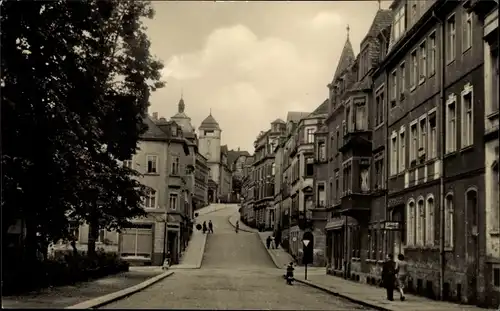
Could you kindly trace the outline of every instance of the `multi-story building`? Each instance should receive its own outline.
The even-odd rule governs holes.
[[[232,183],[231,192],[232,194],[230,200],[232,202],[240,202],[240,197],[242,189],[242,183],[244,175],[243,171],[245,166],[246,160],[251,155],[246,151],[240,151],[240,147],[236,150],[228,150],[228,162],[229,168],[232,173]]]
[[[494,98],[499,93],[487,89],[494,84],[498,88],[496,77],[483,72],[483,60],[486,56],[482,37],[490,28],[486,17],[483,22],[470,11],[468,2],[440,0],[430,1],[407,1],[395,0],[389,10],[379,10],[367,35],[361,43],[361,53],[355,58],[350,42],[346,43],[330,88],[330,113],[326,122],[331,137],[327,149],[332,190],[327,196],[331,210],[328,225],[328,271],[350,278],[375,284],[380,277],[380,264],[388,253],[405,254],[410,277],[409,290],[425,296],[457,300],[468,303],[491,303],[488,291],[494,288],[496,259],[484,251],[488,242],[490,254],[495,250],[495,234],[487,234],[488,220],[494,229],[498,204],[493,193],[498,189],[498,181],[495,177],[495,144],[483,139],[496,131],[495,106],[487,97]],[[485,102],[489,115],[485,115]]]
[[[485,110],[484,127],[485,171],[484,178],[485,230],[479,231],[479,235],[484,235],[486,239],[485,260],[485,288],[487,300],[484,304],[495,306],[500,305],[500,217],[499,184],[499,171],[498,167],[499,157],[499,104],[498,87],[499,79],[498,54],[498,2],[492,1],[481,1],[473,0],[464,4],[474,12],[483,26],[482,34],[483,38],[484,60],[483,68],[484,76],[484,100]]]
[[[197,209],[207,205],[208,203],[208,190],[209,168],[207,164],[207,159],[202,155],[198,152],[196,152],[195,176],[195,189],[194,193],[193,202],[194,209]]]
[[[203,120],[199,128],[199,143],[198,145],[199,151],[207,160],[208,167],[210,168],[209,189],[209,193],[208,195],[210,202],[217,202],[222,200],[227,202],[232,190],[231,191],[232,178],[231,171],[227,159],[227,155],[228,149],[226,145],[221,146],[221,135],[222,131],[218,123],[211,114]]]
[[[256,227],[255,216],[255,210],[253,209],[254,197],[254,192],[253,183],[254,185],[253,176],[253,168],[254,158],[255,157],[251,156],[246,158],[245,164],[243,169],[242,188],[241,193],[242,217],[242,221],[248,225],[252,227]]]

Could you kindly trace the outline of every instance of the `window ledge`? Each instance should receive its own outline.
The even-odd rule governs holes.
[[[146,173],[143,175],[150,176],[158,176],[161,174],[157,173]]]
[[[498,109],[494,111],[489,113],[489,114],[486,115],[486,118],[491,121],[491,119],[497,119],[499,115],[499,111]]]
[[[444,158],[448,158],[456,155],[457,151],[455,150],[456,151],[451,151],[447,152],[444,156]]]
[[[466,152],[471,151],[474,149],[473,146],[473,144],[467,146],[465,146],[460,149],[461,154],[462,153]]]
[[[462,53],[465,54],[472,49],[472,45],[470,46],[465,48]]]
[[[410,87],[410,92],[414,92],[416,89],[416,85],[414,85]]]
[[[384,122],[380,123],[379,125],[375,126],[374,130],[376,131],[377,130],[381,128],[384,124]]]
[[[435,76],[436,73],[435,70],[432,72],[430,72],[428,78],[432,78],[431,77]]]
[[[446,62],[447,66],[448,66],[455,62],[455,57],[454,59],[448,60]]]
[[[425,80],[425,78],[421,78],[419,81],[419,85],[423,85],[421,84],[425,83],[426,78]]]
[[[489,233],[491,236],[500,237],[500,230],[496,229],[498,230],[490,230]]]

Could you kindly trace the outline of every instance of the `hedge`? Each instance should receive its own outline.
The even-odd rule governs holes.
[[[71,251],[60,252],[53,258],[35,262],[30,264],[18,264],[3,271],[2,290],[4,295],[19,293],[34,290],[51,286],[59,286],[73,284],[76,282],[85,281],[110,275],[129,270],[129,264],[120,259],[116,253],[110,253],[98,252],[94,258],[90,258],[84,254],[75,254]]]

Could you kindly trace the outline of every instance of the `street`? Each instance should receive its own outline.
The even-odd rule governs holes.
[[[214,224],[214,234],[208,236],[202,268],[190,270],[175,270],[175,274],[148,288],[131,296],[108,305],[102,308],[108,309],[121,308],[165,308],[178,309],[183,308],[230,309],[317,310],[368,310],[368,309],[296,282],[293,286],[286,285],[282,277],[282,271],[275,267],[256,233],[235,232],[233,227],[228,223],[228,216],[236,211],[233,207],[200,216],[201,221],[211,219]]]

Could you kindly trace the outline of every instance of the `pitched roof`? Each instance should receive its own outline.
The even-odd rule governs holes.
[[[250,156],[250,155],[247,151],[229,150],[227,156],[228,162],[229,164],[233,164],[240,156]]]
[[[376,13],[371,25],[361,44],[367,39],[376,37],[380,32],[383,29],[392,24],[392,19],[393,15],[392,10],[385,9],[379,9]]]
[[[144,119],[144,123],[146,124],[148,128],[145,133],[141,135],[141,138],[165,139],[169,138],[168,137],[167,134],[158,127],[152,119],[148,116],[147,115]]]
[[[287,113],[287,122],[289,122],[291,121],[295,123],[299,122],[302,119],[307,117],[310,113],[311,112],[301,112],[291,111]]]
[[[344,71],[348,69],[350,65],[354,62],[355,58],[355,56],[349,37],[347,37],[346,41],[343,48],[333,79],[333,81],[334,81],[341,76]]]
[[[221,148],[221,152],[227,154],[228,153],[228,149],[227,145],[222,145]]]
[[[324,99],[326,100],[314,110],[309,116],[310,117],[323,115],[321,114],[327,114],[328,112],[328,104],[329,100],[328,99]]]
[[[205,118],[200,125],[199,129],[216,130],[220,130],[219,124],[218,123],[213,117],[210,112],[210,115]]]

